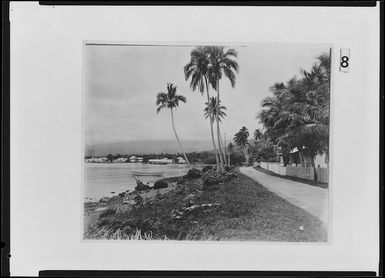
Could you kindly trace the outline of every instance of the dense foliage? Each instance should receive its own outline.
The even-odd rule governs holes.
[[[168,188],[166,187],[168,187],[168,183],[164,180],[158,180],[154,183],[154,187],[153,185],[154,189]]]
[[[314,64],[310,71],[301,70],[301,78],[294,77],[287,82],[276,83],[270,89],[273,95],[262,100],[262,105],[263,109],[258,116],[265,129],[266,135],[278,146],[281,153],[287,157],[292,149],[297,148],[299,152],[313,158],[313,168],[315,154],[328,152],[329,126],[330,80],[330,56],[325,53],[317,57],[318,62]]]
[[[186,176],[187,179],[193,179],[200,178],[201,176],[201,171],[195,168],[193,168],[189,170]]]

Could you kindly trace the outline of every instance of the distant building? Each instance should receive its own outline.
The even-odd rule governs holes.
[[[129,159],[130,162],[132,163],[136,163],[136,162],[140,163],[143,162],[143,157],[130,156]]]
[[[142,157],[138,157],[137,156],[136,161],[140,163],[143,162],[144,158]]]
[[[130,156],[129,159],[129,161],[133,163],[136,162],[136,156]]]
[[[108,161],[108,159],[106,158],[97,158],[91,157],[93,158],[85,159],[86,164],[87,163],[104,163]]]
[[[122,158],[118,158],[112,161],[115,163],[123,163],[127,161],[127,158],[121,157]]]
[[[150,164],[170,164],[174,162],[172,159],[164,158],[160,159],[149,159],[148,162]]]
[[[177,163],[180,164],[186,164],[186,160],[185,159],[181,157],[177,157]]]
[[[325,153],[323,154],[317,154],[314,159],[315,167],[319,167],[324,168],[328,167],[328,158],[326,154]],[[294,166],[296,166],[301,164],[301,160],[299,152],[297,148],[295,148],[290,151],[290,159],[288,164]],[[304,155],[303,154],[303,159],[305,166],[311,166],[312,162],[312,158],[308,156]],[[284,160],[282,154],[279,154],[281,164],[284,165]]]

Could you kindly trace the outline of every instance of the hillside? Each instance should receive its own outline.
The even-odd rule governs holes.
[[[97,144],[85,147],[85,155],[101,156],[105,156],[110,153],[115,154],[119,153],[122,154],[148,154],[171,153],[180,153],[181,151],[178,144],[177,144],[176,140],[145,140],[141,141],[137,141],[119,142],[113,143]],[[212,143],[209,141],[183,141],[183,146],[186,152],[193,152],[208,151],[212,149]]]

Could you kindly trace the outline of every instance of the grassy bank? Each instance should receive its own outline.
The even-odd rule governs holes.
[[[265,241],[327,241],[326,230],[320,220],[303,210],[272,193],[259,184],[235,170],[237,177],[225,182],[204,188],[202,178],[186,179],[168,179],[169,188],[153,189],[135,195],[136,200],[135,204],[122,204],[122,197],[118,196],[109,199],[104,205],[107,209],[101,212],[96,223],[90,226],[84,238],[93,239],[161,239],[184,240],[242,240]]]

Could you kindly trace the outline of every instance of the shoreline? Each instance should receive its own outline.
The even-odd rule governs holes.
[[[203,180],[219,176],[214,172],[205,173],[196,169],[197,176],[188,178],[186,176],[162,179],[168,183],[168,188],[152,189],[136,192],[130,192],[109,198],[101,203],[87,203],[85,211],[88,215],[84,223],[91,224],[84,234],[84,239],[138,239],[161,240],[167,239],[178,240],[238,240],[300,242],[327,242],[327,230],[317,218],[302,209],[291,204],[241,173],[237,168],[223,174],[220,182],[205,187]]]

